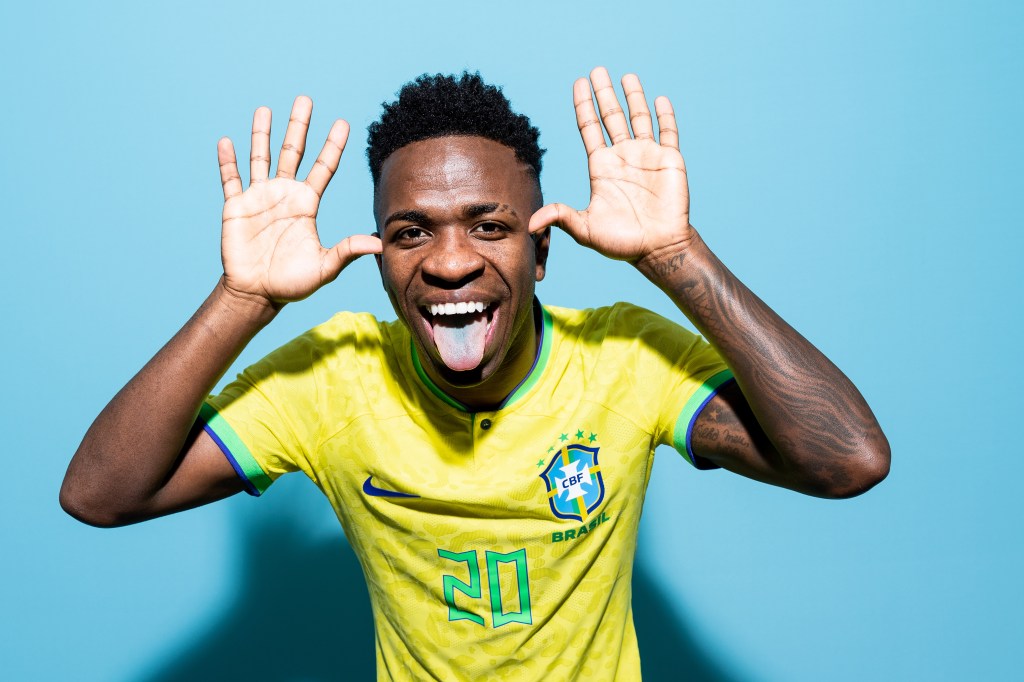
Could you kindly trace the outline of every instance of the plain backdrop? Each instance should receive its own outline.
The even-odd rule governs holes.
[[[261,500],[242,495],[211,507],[125,529],[97,531],[63,514],[56,497],[67,462],[97,412],[194,311],[218,278],[221,193],[214,146],[229,135],[245,157],[252,112],[262,104],[275,110],[274,156],[293,97],[307,93],[316,103],[309,146],[318,149],[334,117],[352,122],[351,143],[322,205],[319,222],[324,243],[373,229],[364,130],[403,83],[424,72],[479,70],[542,129],[545,197],[583,208],[589,199],[585,158],[574,123],[570,84],[597,64],[640,75],[649,96],[668,95],[676,105],[691,184],[693,221],[711,247],[740,278],[831,357],[865,393],[892,443],[890,478],[865,496],[840,503],[813,499],[718,472],[696,472],[670,450],[659,451],[642,524],[634,594],[646,678],[747,681],[1019,679],[1024,610],[1020,435],[1022,249],[1024,5],[1018,2],[681,2],[349,3],[313,1],[302,3],[5,3],[0,10],[0,129],[4,136],[0,181],[3,382],[0,520],[0,677],[10,680],[368,679],[373,675],[373,627],[361,574],[326,501],[300,474],[278,482]],[[607,261],[556,233],[541,300],[578,308],[627,299],[680,320],[671,303],[626,264]],[[339,310],[366,310],[391,319],[372,259],[363,259],[307,301],[291,306],[249,346],[233,372]]]

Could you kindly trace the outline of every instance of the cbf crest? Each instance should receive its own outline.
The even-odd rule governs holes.
[[[550,452],[551,460],[546,469],[540,476],[546,484],[548,501],[552,512],[557,518],[587,521],[589,517],[603,502],[605,494],[605,486],[598,458],[599,448],[578,443],[563,443]]]

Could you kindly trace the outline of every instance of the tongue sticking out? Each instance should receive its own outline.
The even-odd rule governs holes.
[[[483,359],[487,327],[487,313],[441,316],[434,318],[433,332],[434,342],[443,361],[453,371],[467,371],[476,368]]]

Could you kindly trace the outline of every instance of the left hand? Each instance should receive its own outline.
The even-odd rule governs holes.
[[[671,104],[665,96],[654,100],[660,141],[655,140],[652,118],[638,76],[629,73],[621,79],[626,97],[631,125],[619,104],[606,68],[598,67],[591,72],[590,79],[580,78],[574,84],[574,100],[577,122],[588,157],[591,192],[590,205],[581,212],[558,202],[541,207],[531,218],[530,231],[536,232],[557,224],[579,243],[611,258],[637,263],[643,258],[667,250],[685,249],[695,235],[689,224],[689,198],[684,160],[679,150],[677,123]],[[601,115],[600,121],[591,94],[591,83]],[[601,121],[612,143],[610,147],[605,144]]]

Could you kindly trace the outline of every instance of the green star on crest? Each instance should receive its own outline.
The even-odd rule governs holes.
[[[564,442],[568,440],[568,436],[566,433],[562,433],[560,436],[560,441]]]
[[[592,443],[596,441],[597,437],[596,433],[591,432],[589,438],[590,443]]]
[[[536,465],[538,468],[544,465],[545,461],[544,459],[540,459],[537,463],[537,465]]]
[[[577,430],[576,434],[576,438],[581,440],[584,436],[584,431],[582,430]]]

